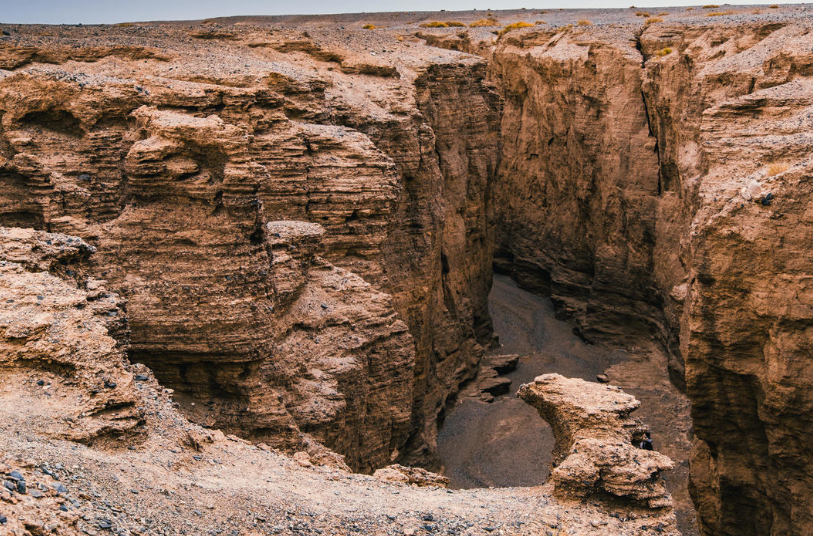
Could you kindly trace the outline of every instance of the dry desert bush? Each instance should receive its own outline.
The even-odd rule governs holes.
[[[482,27],[488,27],[499,26],[499,22],[496,18],[490,17],[491,18],[481,19],[471,23],[469,27],[473,28]]]
[[[783,173],[789,169],[789,164],[782,162],[780,163],[774,163],[769,165],[768,170],[768,176],[774,176]]]
[[[499,34],[501,36],[508,32],[516,29],[532,27],[535,25],[524,21],[520,21],[515,23],[510,24],[503,28]]]

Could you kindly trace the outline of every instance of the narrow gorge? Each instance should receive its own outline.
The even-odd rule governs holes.
[[[813,206],[810,201],[813,101],[813,18],[808,7],[740,8],[709,18],[707,10],[674,8],[646,21],[633,10],[454,12],[236,18],[107,26],[4,26],[0,44],[0,252],[4,309],[0,311],[0,406],[21,407],[11,383],[82,372],[69,386],[77,419],[98,418],[102,424],[53,426],[39,412],[29,417],[56,437],[112,451],[153,426],[164,449],[222,449],[220,457],[264,471],[266,452],[305,453],[295,471],[318,464],[370,475],[387,466],[442,470],[437,430],[488,354],[499,350],[487,301],[495,273],[537,296],[547,297],[585,345],[664,356],[657,368],[691,403],[692,444],[685,472],[701,535],[802,535],[813,526],[813,453],[808,438],[813,405],[813,367],[808,363],[813,333]],[[650,429],[628,415],[640,402],[617,389],[545,374],[518,392],[557,432],[549,496],[534,517],[502,533],[625,534],[677,533],[668,492],[656,475],[674,466],[665,456],[629,447]],[[535,497],[522,495],[467,495],[470,504],[496,502],[514,522]],[[653,513],[603,517],[591,498],[608,496]],[[641,398],[646,416],[671,409],[663,390]],[[431,496],[465,521],[468,510],[449,490]],[[493,24],[442,27],[429,21],[474,21],[492,16]],[[362,479],[346,502],[367,502]],[[70,323],[72,347],[53,349]],[[422,496],[403,500],[414,512],[430,501]],[[586,508],[583,519],[567,511],[567,503]],[[593,485],[577,482],[589,465]]]

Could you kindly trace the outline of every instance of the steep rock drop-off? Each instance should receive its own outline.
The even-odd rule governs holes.
[[[802,534],[812,525],[810,499],[808,320],[807,204],[810,93],[810,16],[805,7],[749,12],[738,8],[714,16],[675,9],[648,24],[628,11],[544,14],[547,23],[494,37],[495,28],[419,29],[415,14],[349,15],[336,18],[255,18],[109,27],[12,27],[0,44],[0,225],[76,235],[97,250],[81,269],[121,297],[121,325],[108,329],[132,360],[148,364],[192,420],[274,446],[296,451],[321,442],[343,455],[353,470],[369,471],[398,461],[436,467],[436,420],[463,382],[471,378],[492,336],[486,302],[492,268],[510,274],[522,287],[551,297],[584,338],[625,345],[649,337],[665,347],[672,379],[692,400],[696,436],[691,485],[702,531],[708,534]],[[502,25],[531,17],[531,13],[498,13]],[[470,23],[485,13],[444,14]],[[595,25],[567,25],[588,16]]]
[[[640,325],[669,351],[672,381],[684,386],[691,402],[696,439],[692,459],[691,489],[703,531],[709,534],[802,534],[810,525],[810,460],[807,410],[810,387],[806,353],[808,300],[804,290],[809,273],[805,186],[810,148],[807,129],[811,100],[809,19],[682,24],[654,23],[637,33],[608,28],[542,32],[531,30],[507,34],[496,47],[493,67],[507,98],[503,118],[503,165],[494,189],[506,200],[497,203],[501,229],[496,264],[526,288],[550,294],[588,339],[634,340]]]
[[[0,533],[29,536],[48,534],[69,536],[115,534],[134,535],[173,534],[375,534],[398,535],[422,532],[456,534],[504,533],[530,535],[565,527],[580,534],[642,536],[654,530],[670,536],[678,536],[669,504],[654,509],[642,504],[628,503],[619,509],[595,502],[575,507],[572,501],[560,499],[550,486],[521,490],[479,490],[456,492],[442,488],[445,478],[422,469],[390,465],[371,476],[352,474],[339,456],[310,439],[293,457],[284,456],[264,443],[256,444],[194,425],[179,414],[170,389],[162,388],[144,364],[131,364],[126,358],[126,341],[124,316],[119,298],[86,272],[93,248],[77,237],[22,229],[0,228],[0,374]],[[289,243],[294,235],[305,243],[322,233],[314,224],[287,222],[270,227]]]
[[[176,48],[174,55],[120,60],[115,44],[92,64],[54,58],[58,66],[26,67],[3,73],[2,223],[74,233],[96,244],[95,272],[127,299],[132,359],[149,364],[196,421],[291,449],[308,433],[344,455],[353,468],[368,471],[405,456],[429,462],[435,454],[435,416],[477,363],[490,336],[486,299],[491,273],[490,181],[497,165],[497,99],[481,82],[486,73],[482,59],[414,58],[398,70],[337,72],[312,39],[292,30],[274,36],[255,28],[236,41],[205,40]],[[319,248],[294,236],[286,244],[266,222],[298,219],[324,226]],[[192,29],[178,28],[174,38],[153,36],[155,44],[189,41]],[[3,45],[7,63],[31,48],[20,43]],[[112,42],[151,41],[123,30]],[[281,272],[280,255],[302,256]],[[467,137],[459,138],[459,118],[469,117]],[[352,49],[343,49],[342,65],[355,65]],[[247,72],[230,70],[239,62]],[[313,258],[318,249],[326,261]]]

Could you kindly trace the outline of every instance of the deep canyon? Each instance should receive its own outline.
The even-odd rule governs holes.
[[[9,473],[15,465],[43,468],[31,455],[75,461],[75,482],[107,482],[132,520],[119,534],[178,533],[130,513],[134,497],[163,512],[172,494],[147,499],[128,472],[193,471],[171,491],[203,505],[180,513],[190,533],[209,533],[199,525],[238,523],[237,534],[311,533],[291,526],[307,517],[329,533],[678,534],[668,493],[657,474],[672,467],[667,456],[632,448],[645,426],[628,415],[637,412],[656,430],[673,404],[691,403],[685,446],[656,445],[677,463],[703,535],[805,535],[813,527],[813,12],[805,6],[667,9],[657,18],[634,10],[448,12],[228,18],[188,22],[125,23],[112,26],[0,25],[0,410]],[[352,473],[372,473],[392,464],[441,471],[437,429],[497,342],[487,297],[496,274],[551,302],[584,345],[629,354],[672,383],[644,392],[661,381],[627,359],[605,361],[612,383],[630,392],[547,373],[519,389],[519,396],[551,424],[556,437],[550,482],[503,490],[413,490]],[[20,522],[14,534],[80,533],[81,514],[60,522]],[[272,498],[255,496],[257,483],[288,480]],[[215,474],[219,464],[233,464],[236,481],[226,485]],[[269,508],[237,522],[246,508]],[[590,376],[597,361],[570,376]],[[212,464],[197,468],[195,458],[210,456]]]

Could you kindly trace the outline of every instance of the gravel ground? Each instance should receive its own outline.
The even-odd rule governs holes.
[[[23,534],[21,526],[42,528],[74,526],[85,534],[234,534],[648,534],[657,527],[668,527],[668,518],[650,517],[653,513],[624,506],[613,507],[591,502],[584,504],[553,499],[550,486],[457,491],[382,482],[370,476],[353,474],[329,467],[305,467],[280,453],[192,425],[178,414],[169,396],[143,367],[134,367],[150,380],[138,383],[147,416],[145,435],[88,446],[52,438],[52,431],[60,417],[52,400],[76,395],[62,378],[43,372],[5,371],[0,384],[0,472],[18,471],[28,485],[28,493],[7,492],[0,496],[0,514],[8,519],[0,527],[7,534]],[[41,490],[44,496],[36,497],[30,490]]]

